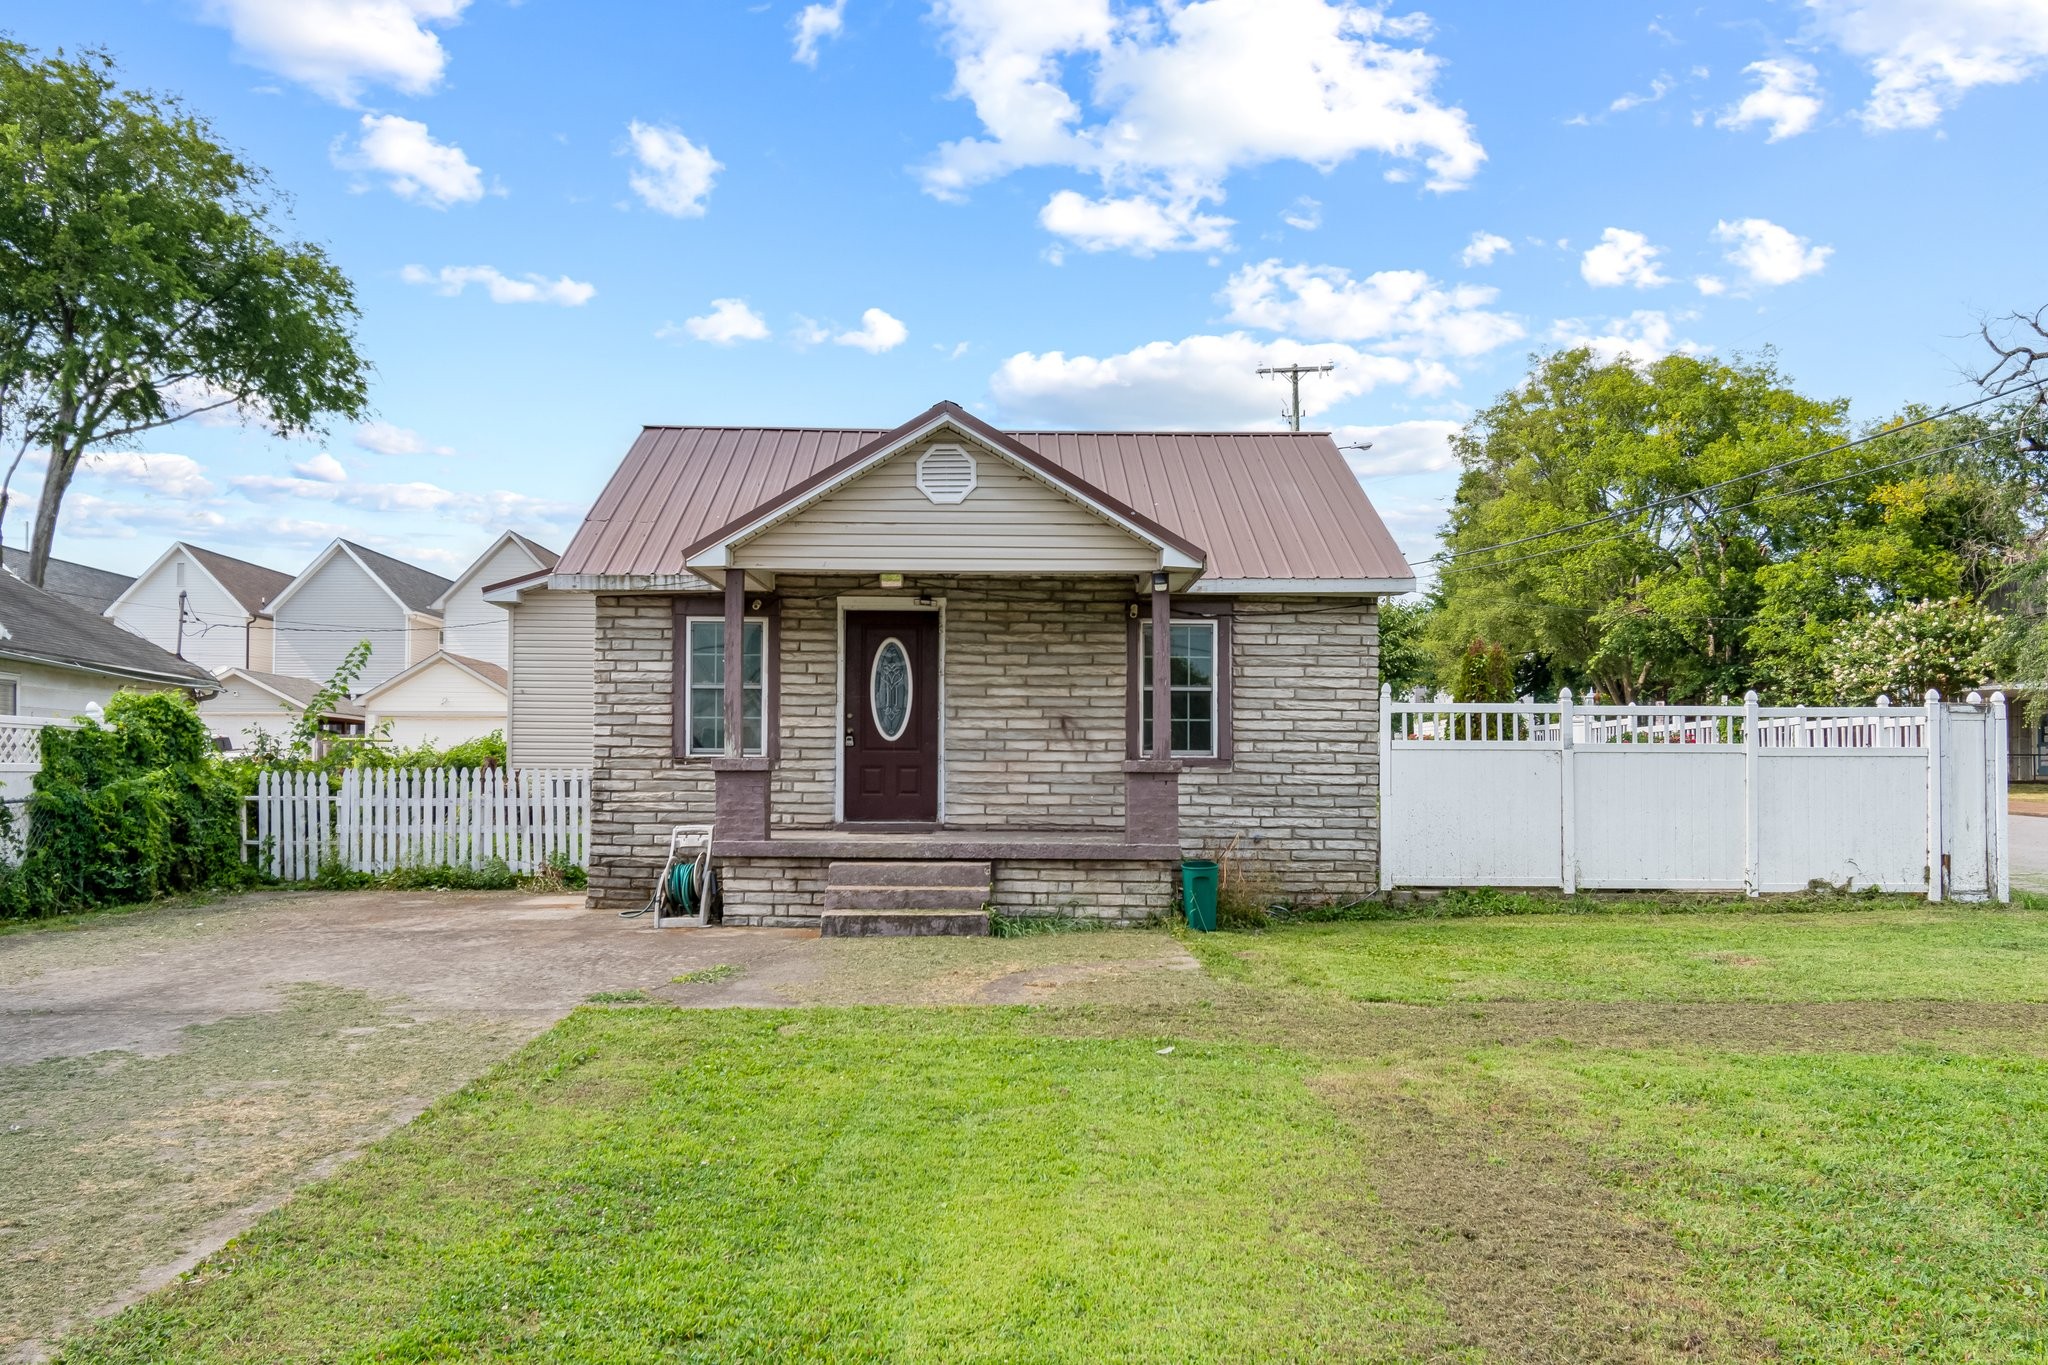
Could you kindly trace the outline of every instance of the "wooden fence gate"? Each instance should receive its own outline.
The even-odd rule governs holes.
[[[257,793],[248,799],[252,817],[244,847],[271,875],[285,881],[306,881],[330,864],[349,871],[380,873],[402,867],[437,866],[481,867],[495,859],[521,875],[536,872],[551,861],[587,866],[590,774],[587,770],[432,769],[347,769],[335,785],[328,774],[269,770],[259,776]]]
[[[1764,708],[1751,693],[1742,706],[1606,706],[1577,704],[1567,689],[1555,703],[1477,704],[1396,701],[1382,688],[1380,733],[1381,887],[1464,886],[1714,890],[1760,893],[1804,890],[1815,882],[1966,900],[2009,900],[2004,698],[1945,705],[1931,692],[1922,707]]]

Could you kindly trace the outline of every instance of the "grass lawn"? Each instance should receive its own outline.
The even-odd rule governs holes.
[[[1796,913],[1590,914],[1304,926],[1202,939],[1203,989],[1075,1007],[685,1011],[658,1004],[586,1009],[329,1180],[294,1199],[188,1278],[66,1346],[64,1361],[837,1359],[2012,1360],[2048,1357],[2048,1005],[2048,912],[1880,904]],[[968,942],[919,952],[981,954]]]

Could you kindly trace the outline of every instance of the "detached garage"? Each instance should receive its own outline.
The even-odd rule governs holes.
[[[367,731],[373,735],[386,723],[391,746],[405,749],[429,742],[442,748],[504,730],[507,721],[507,671],[499,664],[444,652],[434,654],[360,695]]]

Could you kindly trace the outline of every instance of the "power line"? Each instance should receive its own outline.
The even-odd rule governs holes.
[[[1292,401],[1290,410],[1285,414],[1293,431],[1301,431],[1302,407],[1300,393],[1300,382],[1303,375],[1331,373],[1335,367],[1335,362],[1326,362],[1319,365],[1292,364],[1288,365],[1259,367],[1256,372],[1259,376],[1288,376],[1291,385]]]
[[[1691,490],[1661,498],[1638,507],[1621,509],[1583,521],[1487,546],[1442,552],[1421,562],[1447,565],[1456,560],[1472,555],[1485,554],[1643,514],[1706,493],[1776,473],[1819,458],[1857,448],[1972,409],[2008,396],[2028,384],[2020,383],[1968,403],[1952,406],[1906,423]]]

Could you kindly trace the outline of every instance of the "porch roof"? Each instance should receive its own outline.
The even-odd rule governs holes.
[[[855,468],[887,439],[940,418],[1018,449],[1065,483],[1100,496],[1101,503],[1166,544],[1201,550],[1206,562],[1199,590],[1398,592],[1413,587],[1413,573],[1327,432],[997,432],[955,404],[942,403],[892,432],[869,428],[649,427],[642,431],[562,557],[556,576],[563,586],[693,585],[691,553]]]

